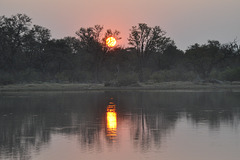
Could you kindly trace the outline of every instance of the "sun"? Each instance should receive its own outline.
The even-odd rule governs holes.
[[[109,37],[106,39],[106,43],[108,47],[114,47],[116,44],[116,39],[113,37]]]

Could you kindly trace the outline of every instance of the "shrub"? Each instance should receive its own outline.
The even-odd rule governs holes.
[[[68,82],[70,78],[70,74],[68,72],[64,71],[60,72],[55,75],[55,80],[58,82]]]
[[[127,86],[132,85],[137,83],[138,79],[138,75],[136,73],[132,72],[130,73],[122,73],[118,75],[117,82],[117,86]]]
[[[100,81],[106,81],[104,82],[114,81],[112,80],[116,79],[117,73],[112,72],[105,70],[104,70],[99,73],[99,77]]]
[[[145,68],[143,68],[143,80],[145,81],[150,79],[152,73],[151,69]]]
[[[56,74],[55,75],[55,80],[58,82],[87,82],[92,80],[92,76],[93,77],[91,72],[81,71],[77,70],[73,71],[69,70],[65,70]]]
[[[28,69],[15,73],[15,75],[14,76],[18,83],[19,82],[28,82],[39,81],[43,81],[43,77],[44,77],[41,72],[37,72],[33,69]]]
[[[191,81],[197,76],[192,72],[186,71],[170,70],[164,70],[162,71],[154,72],[150,77],[150,79],[154,81],[154,82],[158,82],[175,81]]]
[[[131,72],[129,73],[118,73],[116,77],[118,77],[114,80],[107,81],[103,84],[106,86],[120,87],[123,86],[131,86],[139,84],[137,83],[138,81],[138,76],[135,72]]]
[[[5,71],[0,71],[0,85],[14,84],[12,83],[16,82],[14,80],[14,76],[12,74],[4,72]]]
[[[233,81],[240,81],[240,67],[236,67],[238,68],[228,68],[222,72],[220,73],[220,77],[222,80]]]

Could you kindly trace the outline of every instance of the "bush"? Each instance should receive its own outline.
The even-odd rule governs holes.
[[[2,71],[0,71],[0,85],[14,84],[12,83],[16,82],[14,80],[14,76],[12,74]]]
[[[138,75],[136,73],[132,72],[128,73],[119,73],[117,74],[117,78],[115,80],[111,80],[104,83],[105,86],[122,87],[120,86],[134,86],[138,85]]]
[[[38,72],[33,69],[28,69],[15,73],[15,78],[17,81],[18,82],[29,82],[40,81],[44,81],[42,80],[46,77],[44,76],[43,76],[41,72]]]
[[[209,78],[212,79],[221,79],[220,74],[220,72],[216,70],[214,70],[210,73]]]
[[[222,72],[220,73],[220,77],[222,80],[233,81],[240,81],[240,67],[236,67],[238,68],[228,68]]]
[[[147,68],[143,68],[143,80],[145,81],[150,79],[152,72],[152,70]]]
[[[58,82],[87,82],[92,80],[93,78],[91,77],[93,77],[92,73],[84,71],[80,71],[76,70],[74,71],[66,70],[56,74],[55,76],[55,80]]]
[[[79,70],[75,71],[71,74],[70,81],[75,82],[86,82],[93,81],[93,73],[86,71],[77,71]]]
[[[117,86],[127,86],[135,84],[137,84],[138,78],[138,74],[137,74],[133,72],[129,73],[122,73],[118,75],[117,82]]]
[[[192,81],[196,76],[197,75],[192,72],[187,71],[189,72],[187,72],[175,70],[165,70],[161,71],[155,72],[150,76],[151,77],[149,78],[155,82],[159,82],[176,81]]]
[[[112,80],[116,79],[117,74],[116,73],[105,70],[104,70],[99,73],[99,77],[100,81],[106,81],[104,82],[114,81]]]
[[[58,82],[69,82],[70,76],[69,72],[63,71],[58,73],[55,75],[55,80]]]

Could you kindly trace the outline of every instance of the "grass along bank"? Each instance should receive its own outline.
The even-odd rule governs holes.
[[[85,91],[110,90],[223,90],[236,91],[240,91],[240,82],[224,82],[220,84],[205,82],[198,83],[194,82],[185,82],[178,81],[174,82],[167,82],[155,83],[151,82],[145,83],[140,83],[132,85],[126,86],[117,87],[111,86],[105,86],[102,82],[101,84],[89,83],[36,83],[22,84],[18,84],[4,85],[0,86],[0,92],[6,92],[27,91]]]

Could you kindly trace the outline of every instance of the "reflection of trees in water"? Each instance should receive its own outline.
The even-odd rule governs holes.
[[[82,149],[87,150],[91,150],[95,147],[100,150],[101,149],[100,132],[102,128],[101,129],[101,125],[97,124],[90,123],[86,123],[79,126],[78,131],[79,131],[77,135]]]
[[[117,104],[118,120],[120,120],[122,115],[130,113],[129,120],[131,137],[136,148],[146,151],[152,147],[160,147],[162,139],[174,129],[176,121],[184,115],[195,124],[204,122],[212,128],[219,127],[221,123],[226,123],[234,125],[238,125],[240,121],[239,106],[240,108],[240,93],[229,93],[217,92],[213,93],[203,92],[187,92],[183,93],[177,92],[94,92],[90,93],[79,93],[35,95],[34,94],[29,97],[0,97],[0,158],[13,157],[10,159],[32,159],[29,156],[31,151],[40,152],[43,145],[47,145],[52,134],[64,134],[68,136],[77,135],[82,149],[93,149],[101,150],[103,142],[101,133],[105,133],[106,126],[105,117],[106,107],[109,101],[109,97],[113,97]]]
[[[31,159],[30,154],[33,151],[37,153],[39,152],[43,145],[49,144],[48,143],[52,134],[58,134],[75,135],[80,134],[82,138],[81,143],[83,144],[97,142],[92,138],[95,133],[99,133],[100,126],[97,127],[98,129],[91,130],[91,124],[84,123],[87,121],[92,121],[97,116],[94,116],[92,111],[98,107],[97,105],[101,96],[95,99],[87,94],[81,94],[80,99],[77,94],[76,96],[59,94],[47,95],[36,94],[35,96],[29,95],[24,96],[14,95],[14,97],[0,97],[0,159]],[[89,102],[94,105],[89,107]],[[85,131],[87,127],[88,132]],[[97,125],[93,126],[96,128]]]
[[[145,151],[154,144],[159,147],[162,138],[168,134],[175,126],[176,121],[180,118],[186,115],[186,117],[196,124],[200,122],[203,122],[209,125],[211,129],[219,127],[221,123],[229,123],[234,126],[238,126],[240,121],[240,93],[216,92],[148,92],[131,92],[123,94],[125,95],[120,98],[123,106],[131,106],[132,113],[135,110],[139,110],[132,115],[132,125],[133,125],[131,129],[132,137],[134,140],[134,144],[140,148]]]
[[[218,128],[220,127],[220,124],[225,123],[229,124],[233,126],[239,124],[240,118],[240,94],[238,93],[224,93],[220,92],[218,93],[204,93],[194,94],[193,97],[194,101],[193,105],[190,106],[190,105],[186,107],[186,112],[187,118],[193,122],[194,124],[203,123],[208,124],[211,129]]]
[[[223,110],[225,109],[219,110],[214,109],[198,110],[197,109],[194,111],[188,111],[187,114],[187,118],[193,122],[194,124],[203,123],[208,124],[211,129],[218,128],[219,128],[222,123],[226,123],[232,125],[232,126],[236,126],[239,124],[240,116],[239,111],[238,109],[230,110]]]
[[[131,119],[132,123],[131,132],[134,144],[136,148],[140,148],[141,150],[145,151],[149,150],[152,146],[159,148],[161,143],[162,138],[166,136],[174,127],[175,126],[176,118],[168,117],[163,114],[165,113],[154,113],[142,112],[144,113],[140,114],[133,115]]]
[[[132,109],[131,124],[131,136],[133,140],[135,147],[141,149],[142,151],[146,151],[150,149],[154,146],[155,147],[159,148],[161,143],[162,138],[169,134],[170,131],[174,128],[176,121],[178,118],[178,113],[173,111],[172,113],[171,108],[167,108],[164,110],[159,107],[159,99],[156,99],[147,93],[142,93],[140,92],[130,101],[129,102],[134,104],[128,104],[133,106],[137,106],[138,107],[133,110]]]
[[[19,159],[18,156],[21,159],[31,159],[29,152],[31,151],[32,147],[34,147],[36,152],[38,152],[42,145],[49,141],[50,136],[49,132],[45,131],[44,128],[44,121],[40,120],[33,115],[35,114],[26,114],[26,112],[20,113],[23,112],[19,110],[17,111],[11,112],[11,114],[5,114],[2,118],[1,116],[0,127],[0,155],[5,156],[5,158],[3,156],[4,160],[6,157],[11,157],[11,159]]]
[[[143,93],[138,93],[142,100],[138,103],[134,102],[137,99],[128,99],[133,103],[132,106],[141,106],[140,102],[145,109],[162,113],[166,116],[171,116],[179,118],[180,113],[184,112],[188,119],[195,123],[203,122],[207,124],[212,128],[218,127],[222,123],[228,123],[234,125],[239,124],[240,120],[240,93],[236,92],[237,93],[231,92],[145,92]],[[130,95],[126,95],[126,97],[131,97]]]

